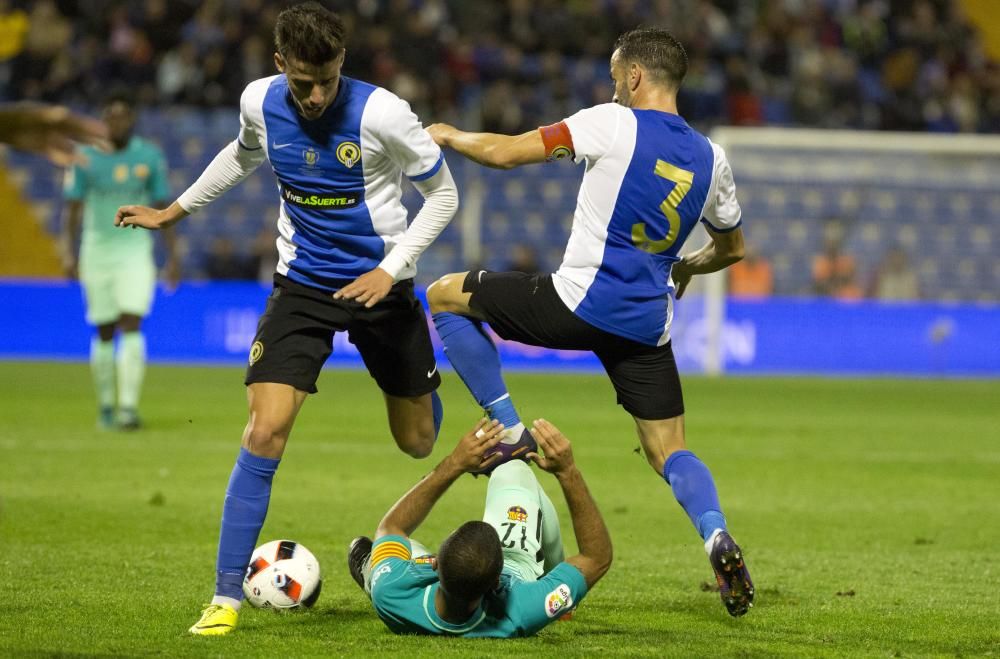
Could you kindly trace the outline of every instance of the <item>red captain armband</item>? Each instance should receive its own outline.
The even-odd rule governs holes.
[[[552,161],[562,159],[568,156],[574,156],[575,152],[571,133],[565,121],[547,126],[543,126],[538,129],[542,137],[545,150],[546,161]]]

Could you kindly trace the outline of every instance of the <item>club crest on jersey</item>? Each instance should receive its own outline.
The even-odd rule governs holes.
[[[508,509],[507,514],[509,520],[517,522],[527,522],[528,518],[528,513],[523,507],[517,506],[513,506]]]
[[[255,341],[252,345],[249,356],[249,364],[252,365],[258,361],[262,355],[264,350],[262,343],[259,341]]]
[[[320,157],[320,155],[318,151],[311,147],[309,147],[302,152],[302,156],[304,161],[309,168],[314,167],[318,161]]]
[[[338,147],[336,151],[336,157],[345,167],[352,168],[356,163],[360,161],[361,153],[360,147],[355,142],[342,142]]]

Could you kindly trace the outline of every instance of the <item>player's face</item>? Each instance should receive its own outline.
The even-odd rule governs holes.
[[[319,118],[335,98],[338,90],[341,70],[344,60],[344,51],[337,58],[321,66],[305,63],[291,58],[286,59],[276,52],[275,61],[278,70],[286,74],[290,91],[300,114],[307,119],[314,120]]]
[[[131,108],[127,104],[119,102],[109,104],[105,109],[102,116],[104,121],[108,128],[110,140],[116,145],[121,146],[128,142],[134,126],[135,118]]]
[[[611,60],[610,73],[614,86],[613,102],[620,104],[626,107],[630,107],[632,95],[628,82],[629,75],[627,68],[622,62],[617,49],[613,54]]]

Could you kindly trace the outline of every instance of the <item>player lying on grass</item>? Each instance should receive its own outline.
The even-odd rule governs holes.
[[[449,359],[478,402],[516,434],[521,424],[504,382],[496,348],[482,326],[483,319],[503,338],[550,348],[593,351],[603,363],[622,405],[633,417],[648,463],[667,483],[701,535],[720,586],[723,603],[733,617],[747,613],[755,592],[740,549],[728,534],[713,478],[706,465],[685,447],[683,394],[669,338],[674,294],[680,298],[693,275],[717,271],[742,259],[741,213],[730,167],[723,150],[690,127],[678,114],[676,96],[687,69],[687,56],[681,44],[665,30],[650,28],[622,34],[609,63],[615,101],[581,111],[559,123],[517,136],[464,132],[442,123],[428,128],[436,141],[479,163],[500,169],[570,157],[587,163],[563,263],[555,274],[540,276],[480,271],[447,275],[428,288],[428,301]],[[680,254],[684,242],[699,222],[705,225],[711,242],[697,251]]]
[[[441,152],[404,101],[385,89],[341,75],[347,37],[343,20],[313,1],[281,11],[275,25],[277,75],[250,83],[241,97],[241,127],[238,138],[222,150],[198,180],[165,211],[129,205],[120,209],[115,224],[153,229],[170,226],[239,183],[267,159],[279,181],[278,264],[273,289],[250,350],[246,379],[249,417],[226,493],[218,551],[215,596],[190,633],[210,635],[226,634],[236,626],[244,573],[265,519],[273,479],[296,418],[308,394],[315,393],[318,375],[332,348],[333,333],[346,331],[384,395],[390,430],[399,448],[413,457],[424,458],[431,453],[443,413],[436,390],[440,382],[424,310],[412,291],[416,260],[453,217],[459,203],[455,185]],[[401,198],[401,176],[407,176],[426,200],[410,225]]]
[[[489,478],[483,521],[466,521],[444,541],[435,557],[409,537],[420,525],[443,494],[465,472],[479,472],[503,460],[495,451],[505,431],[496,420],[482,421],[462,439],[450,455],[394,505],[379,524],[374,541],[359,536],[349,548],[348,563],[353,579],[370,595],[377,614],[393,632],[474,637],[528,637],[576,607],[612,564],[612,547],[607,528],[574,460],[569,441],[553,424],[537,419],[531,432],[542,452],[528,455],[542,469],[557,477],[570,511],[580,554],[564,559],[559,523],[553,506],[527,463],[515,459],[496,466]]]

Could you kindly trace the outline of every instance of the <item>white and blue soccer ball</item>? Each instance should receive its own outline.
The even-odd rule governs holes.
[[[243,590],[246,600],[256,608],[288,609],[313,606],[320,594],[322,583],[319,561],[307,548],[297,542],[289,540],[275,540],[261,545],[253,552],[243,583]]]

